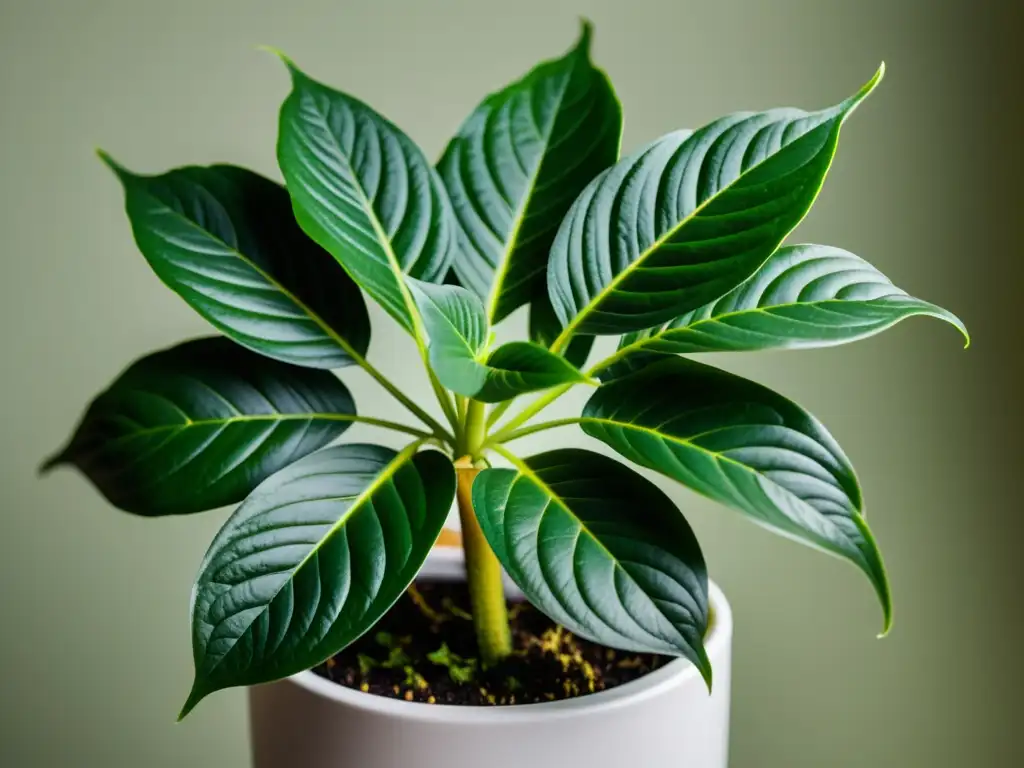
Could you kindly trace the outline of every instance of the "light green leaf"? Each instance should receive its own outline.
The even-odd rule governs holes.
[[[473,485],[473,504],[483,532],[499,560],[530,602],[576,634],[600,643],[627,650],[681,655],[694,662],[710,685],[711,669],[702,642],[708,623],[707,572],[699,546],[685,518],[663,492],[632,470],[605,456],[578,449],[559,449],[524,460],[508,455],[515,469],[485,469]]]
[[[277,184],[245,169],[224,165],[205,167],[189,166],[155,176],[135,175],[101,152],[101,158],[116,172],[125,189],[126,208],[138,247],[160,279],[223,333],[246,347],[285,362],[317,368],[338,368],[351,365],[366,353],[370,338],[370,325],[364,301],[358,287],[296,224],[287,192]]]
[[[440,282],[448,272],[455,250],[456,232],[453,212],[439,177],[418,148],[401,130],[361,101],[315,82],[287,60],[294,87],[281,109],[277,156],[300,224],[307,234],[333,255],[358,284],[407,330],[416,333],[417,319],[403,280],[406,275],[429,282]]]
[[[192,615],[195,684],[180,716],[184,717],[203,697],[223,688],[269,682],[312,668],[345,647],[374,625],[411,583],[438,536],[452,504],[456,479],[450,460],[436,451],[416,454],[417,443],[400,453],[375,445],[344,445],[314,453],[275,475],[259,486],[221,529],[203,561],[193,590]]]
[[[640,352],[688,353],[822,347],[858,340],[880,332],[909,317],[921,315],[942,319],[958,328],[968,340],[966,328],[955,315],[935,305],[909,296],[863,259],[841,249],[819,245],[797,245],[779,249],[748,281],[728,294],[655,330],[624,336],[617,357],[621,358]]]
[[[240,502],[265,478],[342,435],[355,416],[355,405],[347,389],[332,373],[293,366],[263,357],[220,337],[198,339],[146,356],[129,367],[115,382],[92,402],[67,447],[44,465],[44,470],[67,462],[78,467],[113,505],[135,514],[149,516],[192,513]]]
[[[714,122],[695,132],[677,130],[614,165],[592,182],[574,203],[554,241],[548,271],[548,291],[555,313],[563,327],[559,347],[575,334],[617,334],[646,329],[669,321],[727,293],[755,272],[806,214],[821,187],[835,151],[842,123],[881,79],[883,69],[853,97],[832,108],[812,113],[789,108],[757,113],[739,113]]]
[[[409,279],[408,285],[421,315],[429,339],[428,350],[430,364],[442,385],[461,395],[490,403],[507,400],[519,395],[573,382],[590,381],[565,359],[538,345],[527,342],[510,342],[487,354],[490,331],[480,300],[468,290],[457,286],[428,284]]]
[[[797,405],[766,387],[692,360],[672,356],[639,371],[601,386],[586,404],[581,420],[583,430],[634,462],[664,474],[709,497],[745,513],[757,523],[793,539],[844,558],[860,568],[870,579],[882,603],[887,631],[891,618],[890,592],[882,558],[864,518],[861,493],[851,462],[820,422]]]
[[[559,224],[577,195],[595,175],[615,162],[618,156],[622,122],[621,108],[606,74],[592,65],[589,54],[591,26],[585,22],[578,44],[564,57],[540,64],[521,79],[488,96],[467,119],[448,146],[438,166],[452,200],[461,231],[462,247],[453,264],[462,284],[484,300],[489,322],[496,323],[520,306],[546,294],[545,275],[549,248]]]

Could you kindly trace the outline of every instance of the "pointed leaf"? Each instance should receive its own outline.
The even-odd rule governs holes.
[[[362,635],[389,609],[415,577],[441,530],[454,497],[455,479],[451,462],[437,451],[416,454],[417,443],[400,453],[375,445],[348,445],[329,448],[306,457],[265,481],[222,527],[202,563],[193,592],[192,623],[196,679],[182,717],[207,695],[223,688],[267,682],[301,672],[320,663]]]
[[[909,296],[863,259],[839,248],[817,245],[800,245],[780,248],[748,281],[730,293],[651,332],[624,336],[618,355],[624,357],[641,352],[686,353],[824,347],[862,339],[882,331],[907,318],[920,315],[941,319],[955,326],[968,338],[964,325],[955,315],[933,304]]]
[[[483,532],[502,565],[531,602],[556,621],[583,637],[624,650],[682,655],[694,662],[710,685],[710,666],[702,644],[708,623],[707,572],[697,540],[681,513],[662,491],[632,470],[609,457],[578,449],[560,449],[515,462],[515,469],[485,469],[473,485],[473,504]]]
[[[442,282],[449,269],[455,248],[456,237],[454,217],[440,178],[414,143],[400,129],[359,100],[315,82],[286,60],[293,79],[293,90],[281,107],[278,158],[301,227],[318,243],[331,253],[361,287],[407,330],[415,332],[418,321],[403,281],[406,275],[429,282]]]
[[[638,372],[601,386],[586,404],[581,421],[583,430],[634,462],[664,474],[709,497],[745,513],[756,522],[786,536],[847,559],[867,574],[880,598],[888,628],[891,612],[889,587],[881,556],[864,519],[861,493],[852,466],[836,442],[814,417],[782,396],[758,384],[682,357],[668,357]]]
[[[438,164],[461,227],[462,247],[453,264],[462,284],[476,293],[485,303],[488,319],[495,324],[531,298],[546,295],[545,274],[549,248],[562,218],[587,183],[617,159],[622,125],[621,108],[606,74],[592,65],[589,55],[592,27],[586,22],[577,45],[565,57],[540,64],[521,79],[486,98],[460,128]]]
[[[563,329],[563,340],[574,334],[616,334],[641,330],[669,321],[728,292],[748,278],[769,257],[809,210],[822,184],[834,154],[842,122],[873,89],[883,74],[881,70],[858,94],[830,109],[813,113],[792,109],[736,114],[714,122],[696,132],[676,131],[617,163],[592,182],[574,203],[553,243],[548,271],[548,293]]]
[[[125,190],[126,208],[138,247],[160,279],[216,327],[242,345],[278,360],[316,368],[339,368],[353,364],[353,355],[364,356],[370,340],[369,318],[359,288],[296,224],[287,193],[277,184],[247,170],[233,166],[183,167],[158,176],[141,176],[129,172],[106,155],[101,155],[121,180]]]
[[[203,338],[150,355],[134,363],[91,404],[67,447],[44,466],[44,470],[65,462],[76,465],[114,506],[136,514],[150,516],[191,513],[240,502],[265,478],[340,436],[349,427],[356,408],[346,387],[329,372],[291,366],[254,354],[223,338]]]

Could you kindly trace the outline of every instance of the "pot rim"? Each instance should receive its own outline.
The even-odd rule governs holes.
[[[496,706],[437,704],[407,701],[363,692],[326,679],[309,670],[289,677],[284,682],[296,685],[311,693],[353,708],[386,716],[392,719],[422,722],[469,723],[511,723],[519,724],[544,719],[585,716],[635,704],[642,700],[659,696],[669,689],[695,681],[704,686],[697,668],[687,659],[677,658],[659,669],[642,677],[611,689],[568,699],[549,702]],[[733,628],[733,616],[728,602],[718,585],[709,580],[709,601],[712,619],[705,642],[706,651],[713,663],[728,656]],[[463,564],[462,548],[440,547],[432,551],[427,563],[436,566],[441,578],[452,577]]]

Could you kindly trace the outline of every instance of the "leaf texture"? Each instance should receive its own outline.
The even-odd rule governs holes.
[[[473,504],[485,536],[505,569],[531,602],[556,621],[583,637],[624,650],[682,655],[694,662],[710,685],[711,670],[702,642],[708,623],[707,572],[698,543],[683,516],[667,496],[634,471],[605,456],[578,449],[560,449],[515,462],[515,469],[486,469],[477,477],[473,489]]]
[[[546,294],[545,273],[549,248],[562,218],[587,183],[618,158],[622,122],[621,108],[606,74],[592,65],[589,52],[592,29],[586,22],[577,45],[564,57],[540,64],[521,79],[488,96],[464,122],[437,166],[448,190],[460,227],[461,249],[453,264],[461,283],[482,298],[490,323],[497,323],[516,308]]]
[[[400,129],[358,99],[316,83],[285,59],[292,76],[293,90],[281,107],[277,156],[300,224],[310,237],[331,253],[359,285],[408,331],[415,333],[418,321],[404,282],[405,275],[428,282],[442,282],[447,274],[456,248],[456,225],[448,198],[439,177],[418,148]]]
[[[44,465],[44,470],[66,462],[77,466],[112,504],[134,514],[149,516],[192,513],[240,502],[265,478],[340,436],[349,427],[356,408],[346,387],[329,372],[290,366],[253,353],[220,337],[197,339],[148,356],[132,364],[118,379],[92,402],[67,447]]]
[[[881,556],[864,518],[861,493],[851,462],[819,421],[791,401],[761,385],[682,357],[668,357],[638,372],[602,385],[586,404],[581,420],[583,431],[609,445],[627,459],[671,477],[698,492],[742,512],[756,522],[776,532],[849,560],[869,577],[883,606],[886,630],[892,617],[889,587]]]
[[[284,362],[318,368],[339,368],[354,364],[353,356],[364,356],[370,340],[369,318],[358,286],[296,225],[287,193],[277,184],[245,169],[226,165],[182,167],[157,176],[135,175],[101,152],[102,159],[116,172],[125,189],[126,208],[138,247],[160,279],[219,330],[244,346]]]
[[[806,214],[817,195],[833,158],[842,122],[873,89],[882,75],[882,70],[855,96],[830,109],[812,113],[791,109],[735,114],[716,121],[695,132],[677,131],[659,139],[605,171],[584,190],[562,223],[553,245],[547,275],[550,300],[563,329],[562,342],[576,333],[595,335],[629,333],[665,323],[727,293],[755,272]]]
[[[266,480],[230,518],[214,540],[200,568],[193,592],[192,621],[196,682],[181,715],[187,714],[203,697],[222,688],[268,682],[314,667],[358,638],[382,616],[412,582],[440,532],[454,499],[455,477],[451,462],[436,450],[416,454],[417,443],[400,453],[375,445],[344,445],[316,452]]]

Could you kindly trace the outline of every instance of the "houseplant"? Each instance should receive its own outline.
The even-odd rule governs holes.
[[[843,122],[877,85],[881,71],[853,97],[812,114],[790,109],[731,115],[697,130],[670,133],[620,161],[621,110],[607,77],[591,64],[587,26],[574,49],[482,101],[433,168],[407,136],[362,102],[315,82],[286,59],[294,88],[281,109],[278,156],[286,187],[237,167],[181,168],[159,176],[138,176],[104,155],[124,185],[128,215],[140,249],[160,278],[213,324],[223,336],[192,341],[138,360],[93,402],[67,447],[46,464],[74,463],[116,507],[147,516],[191,513],[243,502],[212,543],[193,589],[192,612],[196,678],[181,715],[218,689],[280,680],[320,664],[368,632],[413,582],[457,499],[480,668],[498,668],[512,650],[501,566],[530,602],[577,635],[614,648],[679,656],[711,686],[709,584],[699,547],[675,504],[628,465],[588,450],[560,449],[521,459],[509,447],[518,437],[574,423],[620,456],[738,509],[769,529],[840,556],[865,572],[890,620],[889,588],[850,463],[819,422],[797,405],[763,387],[682,356],[687,353],[820,346],[864,338],[912,315],[932,315],[962,327],[946,310],[907,296],[864,261],[834,247],[782,243],[808,211],[827,173]],[[432,415],[367,362],[370,332],[364,292],[409,334],[425,364],[442,416]],[[348,389],[328,370],[361,366],[423,426],[358,414]],[[410,435],[406,449],[330,444],[357,420]],[[575,385],[595,389],[580,416],[531,424],[546,406]],[[526,306],[531,340],[495,345],[491,328]],[[616,353],[592,363],[591,343],[602,335],[622,336]],[[510,414],[519,397],[536,393],[534,401]]]

